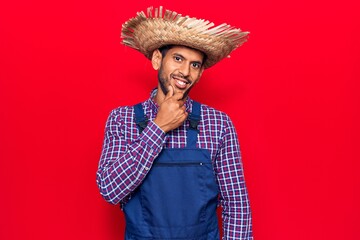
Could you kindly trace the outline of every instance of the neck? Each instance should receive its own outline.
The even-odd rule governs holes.
[[[160,86],[158,86],[156,93],[156,94],[153,99],[156,103],[160,106],[163,101],[164,101],[165,97],[165,95],[162,90]]]

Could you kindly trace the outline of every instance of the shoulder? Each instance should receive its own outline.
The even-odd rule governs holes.
[[[133,106],[121,106],[114,109],[110,112],[109,119],[111,119],[115,121],[125,120],[127,119],[131,119],[133,118],[133,114],[134,110],[133,111]]]
[[[231,121],[229,116],[224,112],[216,109],[212,107],[205,104],[201,104],[201,109],[202,115],[204,119],[213,120],[221,123],[222,121],[225,125],[230,121]]]
[[[120,134],[124,134],[127,132],[132,132],[136,127],[134,121],[134,107],[132,106],[122,106],[116,108],[111,111],[108,117],[106,125],[106,131],[113,133],[116,132],[117,134],[122,133]]]

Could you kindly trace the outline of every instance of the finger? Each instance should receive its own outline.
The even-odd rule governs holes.
[[[176,103],[179,109],[180,108],[185,109],[185,101],[181,100],[177,100]]]
[[[182,116],[182,121],[185,121],[186,120],[188,116],[188,112],[185,111],[183,115]]]
[[[166,100],[173,96],[174,94],[174,90],[172,86],[170,84],[168,87],[168,91],[165,97],[165,101]]]

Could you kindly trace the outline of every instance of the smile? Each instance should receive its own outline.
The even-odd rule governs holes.
[[[175,76],[172,76],[172,77],[175,81],[176,88],[177,86],[180,89],[185,89],[190,82],[187,80],[183,78]]]

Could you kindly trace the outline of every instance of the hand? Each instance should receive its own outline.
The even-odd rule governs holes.
[[[154,118],[154,123],[158,125],[165,133],[177,128],[185,121],[188,115],[184,103],[183,97],[183,93],[179,92],[174,94],[174,90],[172,86],[167,87],[169,90],[167,94],[164,99],[160,105],[158,113],[155,119]]]

